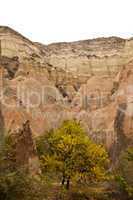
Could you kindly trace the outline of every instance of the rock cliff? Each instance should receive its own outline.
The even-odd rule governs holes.
[[[81,122],[91,137],[98,142],[103,143],[111,153],[113,158],[117,149],[125,148],[123,147],[132,143],[133,135],[133,39],[124,39],[115,37],[94,39],[69,43],[61,43],[46,45],[32,42],[15,31],[7,27],[0,27],[0,73],[1,79],[0,88],[3,119],[6,128],[6,132],[12,133],[20,128],[25,121],[29,120],[31,125],[31,130],[35,136],[43,133],[48,130],[59,126],[63,120],[75,118]]]

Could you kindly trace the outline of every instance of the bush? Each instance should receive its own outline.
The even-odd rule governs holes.
[[[129,148],[124,152],[122,152],[120,157],[119,166],[117,170],[116,180],[117,186],[121,196],[125,196],[125,198],[130,199],[132,199],[133,197],[133,148],[131,147]]]
[[[48,190],[47,186],[46,181],[43,180],[41,176],[33,176],[27,172],[27,168],[22,167],[18,169],[18,167],[16,167],[16,162],[14,154],[13,143],[11,137],[6,137],[5,140],[5,145],[0,153],[0,199],[3,200],[41,200],[45,198],[46,200],[46,195]]]
[[[42,181],[29,175],[25,174],[25,172],[19,171],[1,175],[0,178],[0,199],[5,200],[32,200],[41,200],[46,196],[44,192],[45,192],[46,189],[45,186]]]

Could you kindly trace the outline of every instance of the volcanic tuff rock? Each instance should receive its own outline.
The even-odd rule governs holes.
[[[38,157],[37,158],[36,146],[35,146],[32,134],[30,127],[30,122],[28,121],[24,122],[21,127],[15,132],[7,138],[8,141],[11,147],[10,152],[8,152],[8,158],[12,167],[18,169],[22,168],[20,167],[25,167],[25,169],[29,171],[32,175],[40,173],[40,169]]]
[[[75,118],[81,122],[92,138],[98,142],[105,144],[113,156],[116,150],[120,149],[132,142],[133,136],[133,78],[133,38],[127,40],[115,37],[103,38],[67,43],[59,43],[47,45],[32,42],[10,28],[6,27],[0,27],[0,75],[2,80],[0,84],[1,96],[1,102],[2,106],[1,110],[4,122],[6,128],[6,132],[12,133],[20,127],[26,120],[30,120],[31,129],[34,135],[38,135],[49,129],[58,127],[63,120]]]

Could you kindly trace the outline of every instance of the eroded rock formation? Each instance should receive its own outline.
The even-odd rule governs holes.
[[[39,169],[40,169],[39,165],[39,161],[36,152],[36,147],[34,143],[33,138],[32,132],[30,126],[30,122],[28,121],[26,121],[18,130],[11,135],[12,142],[13,154],[13,159],[15,159],[15,164],[17,168],[25,167],[30,173],[35,174],[39,173]]]
[[[119,143],[119,149],[124,148],[125,143],[125,139],[131,143],[133,138],[133,60],[133,38],[127,40],[115,37],[94,39],[70,43],[60,43],[48,45],[44,45],[32,42],[8,27],[0,27],[1,56],[0,58],[1,84],[0,89],[2,93],[2,111],[7,131],[11,133],[17,130],[26,120],[30,120],[30,123],[33,135],[37,136],[52,128],[58,127],[63,120],[75,118],[81,122],[91,137],[98,142],[104,143],[108,150],[111,150],[113,156],[116,153],[113,150],[115,144]]]

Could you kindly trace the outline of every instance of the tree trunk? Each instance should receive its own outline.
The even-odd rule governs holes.
[[[66,189],[69,190],[70,184],[70,175],[67,180]]]
[[[65,183],[65,176],[63,176],[62,181],[62,185],[66,184]]]

